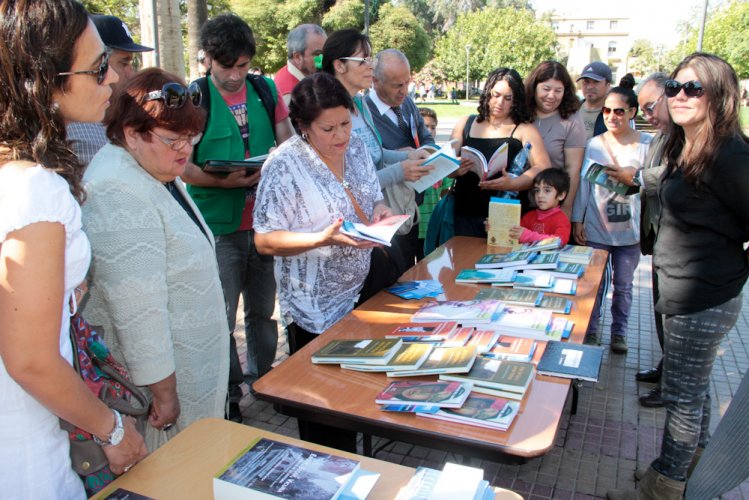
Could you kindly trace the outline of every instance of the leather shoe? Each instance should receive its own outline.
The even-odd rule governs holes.
[[[655,386],[649,393],[639,398],[639,402],[641,406],[651,408],[659,408],[664,406],[664,403],[661,394],[660,386]]]
[[[239,404],[236,402],[229,402],[228,413],[224,418],[233,422],[239,423],[243,423],[243,418]]]
[[[636,380],[640,382],[652,383],[656,383],[660,382],[661,376],[661,371],[658,366],[653,368],[636,373]]]

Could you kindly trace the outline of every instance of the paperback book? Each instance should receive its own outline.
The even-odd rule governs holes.
[[[459,272],[455,280],[456,283],[490,283],[499,285],[511,286],[516,278],[518,272],[513,269],[466,269]]]
[[[559,254],[555,253],[539,253],[527,264],[523,265],[518,268],[519,271],[534,270],[555,270],[558,264]]]
[[[555,236],[546,238],[533,242],[519,245],[513,250],[520,251],[535,251],[537,252],[542,251],[555,250],[561,248],[561,239]]]
[[[370,241],[387,246],[391,246],[391,240],[401,225],[410,219],[411,215],[394,215],[369,225],[347,221],[343,222],[340,232],[349,236],[356,238]]]
[[[565,262],[560,261],[555,269],[548,272],[554,276],[560,278],[577,280],[584,274],[585,268],[582,264],[576,264]]]
[[[522,397],[534,377],[533,364],[528,362],[508,361],[479,357],[474,364],[470,372],[466,374],[440,374],[440,380],[472,383],[475,387],[479,386],[516,393]]]
[[[586,345],[555,341],[549,341],[536,369],[539,374],[574,379],[578,379],[597,382],[603,357],[603,348],[599,346]]]
[[[487,254],[482,257],[476,262],[475,267],[477,269],[494,269],[507,268],[525,265],[529,263],[537,254],[536,252],[517,252],[513,251],[508,253],[499,253]]]
[[[520,402],[473,392],[461,408],[451,409],[444,408],[433,414],[425,414],[417,413],[417,416],[450,421],[470,425],[501,430],[507,430],[518,413],[520,406]]]
[[[591,160],[588,160],[588,164],[583,175],[584,179],[594,184],[599,185],[613,192],[623,196],[629,196],[639,193],[641,187],[637,186],[629,186],[611,177],[606,173],[607,167]]]
[[[476,329],[466,345],[476,347],[478,355],[481,355],[489,351],[496,343],[499,336],[499,332],[492,330],[484,330]]]
[[[432,171],[415,181],[406,181],[405,184],[411,186],[416,192],[421,193],[436,183],[440,181],[459,168],[461,160],[456,157],[454,145],[458,140],[453,140],[444,144],[438,149],[432,146],[424,146],[420,148],[429,151],[431,155],[424,160],[423,165],[433,167]]]
[[[522,290],[511,288],[482,288],[473,299],[478,300],[499,300],[508,305],[518,305],[528,307],[535,307],[539,306],[544,296],[543,292],[532,290]]]
[[[529,308],[518,306],[506,306],[497,321],[491,326],[499,331],[512,335],[531,338],[541,340],[546,340],[553,312],[538,308]]]
[[[400,348],[402,343],[401,339],[385,339],[378,339],[334,340],[312,355],[311,361],[316,364],[377,364],[382,365],[386,364],[393,358]]]
[[[536,342],[530,338],[518,337],[507,335],[501,335],[494,346],[485,356],[493,359],[524,362],[531,362],[536,349]]]
[[[442,347],[461,347],[466,345],[473,336],[475,328],[471,327],[459,327],[450,334],[441,344]]]
[[[463,347],[435,347],[432,351],[429,356],[417,369],[387,372],[388,377],[416,376],[447,373],[467,373],[471,369],[476,357],[476,347],[468,346]]]
[[[438,406],[444,408],[458,408],[462,406],[472,389],[472,383],[463,381],[431,381],[427,382],[397,381],[389,384],[376,398],[376,404],[405,404]]]
[[[510,229],[514,226],[520,225],[521,213],[521,207],[520,200],[491,197],[489,205],[488,218],[487,245],[511,248],[517,241],[510,237]]]
[[[569,299],[562,297],[548,295],[544,295],[537,307],[557,313],[564,314],[570,314],[572,308],[573,302]]]
[[[243,498],[279,498],[301,500],[333,499],[337,498],[354,472],[359,469],[359,461],[264,438],[259,438],[243,451],[214,476],[213,485],[214,495],[217,500]]]
[[[444,322],[435,322],[411,323],[401,324],[384,337],[388,338],[399,338],[406,342],[443,342],[457,327],[457,322],[453,321],[448,321]]]
[[[575,295],[577,288],[577,280],[560,278],[551,278],[554,279],[552,288],[550,291],[553,293],[569,295]]]
[[[498,148],[495,151],[489,160],[478,150],[469,146],[463,146],[461,149],[461,159],[468,159],[473,160],[473,168],[470,170],[475,173],[481,180],[486,180],[495,176],[503,169],[507,166],[508,150],[508,144],[504,143]]]
[[[576,263],[584,265],[588,265],[592,259],[593,251],[592,247],[573,245],[568,244],[558,251],[560,262],[572,263]]]
[[[553,288],[555,279],[549,274],[542,271],[526,271],[522,273],[518,273],[512,287],[516,289],[525,290],[549,291]]]
[[[404,342],[393,358],[387,363],[383,365],[350,364],[342,363],[341,368],[358,371],[371,372],[383,372],[415,369],[425,361],[433,348],[433,344],[424,342],[414,343],[408,342]]]
[[[439,297],[444,291],[441,283],[437,280],[421,280],[417,281],[398,282],[389,287],[385,288],[386,291],[405,299],[421,299],[427,297]]]
[[[465,324],[465,323],[478,324],[490,322],[495,311],[501,306],[501,302],[493,300],[483,301],[475,301],[438,301],[427,303],[413,315],[412,322],[418,323],[423,322],[429,322],[452,321]]]

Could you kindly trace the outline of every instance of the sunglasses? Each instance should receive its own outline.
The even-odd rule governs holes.
[[[655,110],[655,109],[661,100],[663,96],[663,94],[660,96],[654,101],[648,104],[642,108],[643,114],[649,116],[654,114]]]
[[[186,138],[181,138],[173,139],[164,137],[151,130],[150,133],[159,139],[162,143],[166,145],[175,151],[179,151],[189,144],[189,145],[194,146],[199,143],[201,139],[203,134],[199,133],[194,136]]]
[[[704,95],[704,89],[699,81],[694,80],[683,83],[680,83],[675,80],[666,80],[664,92],[667,97],[672,98],[677,96],[683,88],[686,97],[698,98]]]
[[[65,72],[57,73],[56,77],[57,76],[86,75],[96,76],[96,81],[99,86],[105,81],[106,77],[109,67],[109,60],[110,54],[107,50],[103,55],[98,69],[94,70],[86,70]]]
[[[343,60],[359,62],[359,66],[361,66],[365,64],[369,65],[373,65],[373,58],[371,57],[341,57],[340,60]]]
[[[609,108],[604,106],[603,108],[602,106],[602,111],[604,115],[607,115],[613,112],[616,116],[620,117],[624,116],[627,111],[632,108]]]
[[[176,109],[182,107],[189,99],[195,107],[200,106],[202,99],[202,93],[197,83],[193,82],[187,87],[175,82],[165,83],[161,90],[152,91],[145,95],[144,101],[158,100],[162,100],[167,107]]]

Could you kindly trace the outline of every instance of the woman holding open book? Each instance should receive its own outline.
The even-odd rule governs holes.
[[[664,92],[672,122],[663,153],[666,168],[658,185],[661,213],[654,257],[660,293],[656,308],[664,317],[664,359],[661,386],[666,415],[662,447],[659,455],[641,476],[639,490],[609,492],[607,497],[617,500],[636,499],[681,499],[689,476],[709,439],[711,401],[709,394],[711,372],[722,341],[734,326],[741,311],[742,291],[749,274],[749,263],[744,245],[749,238],[749,139],[742,131],[739,121],[739,87],[737,75],[727,62],[712,54],[694,53],[680,62],[666,83]]]
[[[536,173],[551,165],[540,134],[531,122],[531,116],[527,106],[522,79],[516,70],[501,68],[490,72],[479,102],[478,115],[473,115],[460,119],[452,131],[451,139],[458,139],[457,147],[468,146],[480,151],[488,161],[497,149],[507,144],[507,165],[511,164],[518,153],[527,145],[531,146],[529,157],[530,168],[518,177],[507,176],[505,172],[483,180],[473,170],[475,166],[473,161],[464,158],[459,169],[451,176],[456,178],[454,188],[455,203],[454,224],[455,235],[486,237],[485,221],[488,215],[489,202],[492,195],[498,191],[523,191],[531,188]]]

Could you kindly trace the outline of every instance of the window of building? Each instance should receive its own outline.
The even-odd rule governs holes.
[[[618,29],[618,21],[616,20],[611,20],[610,23],[610,30],[614,30]]]
[[[593,30],[594,28],[595,22],[593,21],[587,21],[586,24],[586,30]]]
[[[555,31],[559,29],[559,21],[552,21],[551,26],[554,31],[555,29]]]
[[[608,43],[608,56],[611,57],[615,55],[616,55],[617,46],[617,42],[613,41],[612,41]]]

